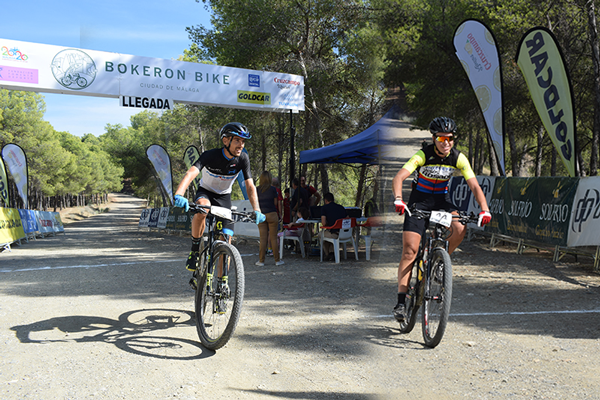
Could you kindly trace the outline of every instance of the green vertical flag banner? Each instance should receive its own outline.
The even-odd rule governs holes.
[[[545,128],[552,140],[570,176],[576,176],[575,121],[575,113],[572,98],[572,89],[562,53],[553,34],[545,28],[537,27],[528,31],[522,38],[517,50],[517,63],[523,74],[533,101]]]
[[[8,206],[8,180],[4,164],[0,156],[0,198],[6,206],[7,204]]]

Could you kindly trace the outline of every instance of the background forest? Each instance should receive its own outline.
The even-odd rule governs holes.
[[[394,102],[401,107],[402,117],[423,130],[432,118],[443,115],[456,119],[459,129],[458,148],[468,155],[476,174],[498,174],[495,163],[490,162],[490,149],[485,125],[476,97],[455,53],[452,41],[455,30],[464,19],[475,18],[488,25],[497,40],[503,71],[506,161],[507,176],[549,176],[567,175],[532,103],[524,79],[515,61],[517,47],[524,32],[537,25],[553,31],[564,54],[572,82],[576,114],[580,175],[597,175],[600,126],[600,62],[595,7],[600,1],[584,0],[536,1],[516,0],[490,1],[477,0],[202,0],[198,6],[207,8],[212,13],[212,28],[185,27],[193,44],[182,52],[181,60],[260,70],[277,71],[305,76],[305,112],[291,116],[287,114],[182,105],[160,114],[144,111],[132,117],[130,128],[107,123],[105,133],[98,138],[90,134],[79,137],[56,131],[44,119],[44,96],[35,93],[0,90],[0,146],[13,142],[25,149],[29,164],[31,208],[44,209],[78,205],[102,199],[106,193],[126,188],[141,197],[148,198],[151,206],[165,205],[154,172],[145,152],[150,144],[165,146],[171,157],[175,187],[186,171],[182,153],[191,144],[201,151],[219,146],[218,131],[227,121],[240,121],[249,127],[254,137],[247,145],[255,178],[265,169],[280,177],[283,187],[290,179],[290,135],[294,127],[296,160],[300,151],[333,144],[356,134],[377,121]],[[322,165],[296,165],[296,175],[305,174],[309,183],[322,193],[331,191],[344,206],[361,206],[373,194],[376,166]],[[11,188],[11,207],[22,207],[15,188]]]

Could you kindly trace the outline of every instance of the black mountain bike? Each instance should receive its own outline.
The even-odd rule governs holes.
[[[206,206],[190,203],[190,213],[202,212],[207,213],[206,223],[209,231],[202,238],[198,264],[190,283],[195,290],[195,314],[197,330],[202,344],[208,349],[216,350],[224,346],[232,336],[240,317],[244,293],[245,280],[243,262],[238,250],[230,244],[228,235],[224,235],[224,241],[218,237],[222,234],[216,230],[217,224],[221,223],[216,217],[243,222],[255,222],[255,216],[253,212],[249,213],[237,212],[226,208],[215,206]]]
[[[442,211],[426,211],[413,209],[409,211],[414,218],[428,219],[428,228],[422,237],[417,257],[413,265],[412,273],[406,298],[407,317],[405,321],[400,322],[400,332],[405,333],[412,331],[416,322],[419,309],[423,305],[422,316],[422,331],[425,345],[432,348],[439,344],[443,336],[449,317],[452,295],[452,267],[450,257],[448,253],[448,243],[446,239],[450,236],[452,219],[456,219],[463,224],[471,222],[477,222],[478,217],[473,214],[459,211],[457,215]]]

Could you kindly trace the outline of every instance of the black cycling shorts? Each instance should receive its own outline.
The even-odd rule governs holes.
[[[211,205],[219,206],[224,208],[231,209],[231,197],[230,193],[222,194],[217,194],[201,187],[197,191],[194,199],[195,203],[199,198],[205,198],[209,200]],[[216,225],[216,232],[221,233],[221,232],[230,236],[234,236],[234,222],[224,219],[216,217],[217,222]]]
[[[420,210],[431,211],[443,211],[452,212],[458,209],[449,199],[447,195],[434,195],[421,193],[414,190],[411,194],[408,205],[409,208],[415,207]],[[407,212],[405,212],[404,226],[403,230],[417,233],[423,235],[428,225],[428,220],[424,219],[419,219],[409,216]],[[416,192],[418,193],[413,196]]]

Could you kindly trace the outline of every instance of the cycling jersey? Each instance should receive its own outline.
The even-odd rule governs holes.
[[[448,184],[450,179],[456,170],[460,170],[466,180],[475,177],[468,160],[466,156],[456,149],[452,148],[449,154],[444,158],[440,157],[435,151],[435,145],[431,144],[424,149],[419,151],[402,167],[412,173],[419,167],[417,182],[415,189],[420,192],[431,194],[444,194],[448,193]]]
[[[198,160],[194,165],[202,174],[199,186],[216,194],[226,194],[231,193],[233,185],[239,173],[242,172],[244,180],[251,179],[250,162],[248,154],[243,151],[239,157],[226,158],[224,148],[209,150],[201,154]]]

